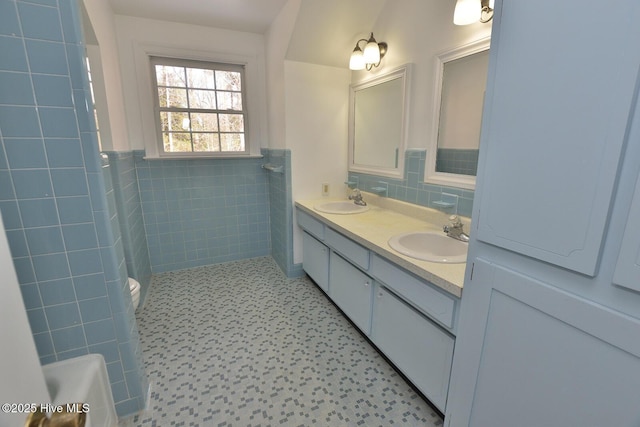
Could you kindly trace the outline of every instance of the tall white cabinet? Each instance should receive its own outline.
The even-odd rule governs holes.
[[[523,0],[496,1],[485,103],[473,229],[465,283],[446,414],[446,426],[640,426],[640,177],[640,106],[638,100],[640,57],[640,1],[614,0],[599,8],[574,0],[555,2],[542,11],[539,3]]]

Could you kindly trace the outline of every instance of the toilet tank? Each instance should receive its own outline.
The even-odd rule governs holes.
[[[104,358],[99,354],[91,354],[45,365],[42,368],[51,399],[52,405],[64,405],[68,403],[88,403],[88,409],[86,427],[112,427],[117,426],[118,422]]]

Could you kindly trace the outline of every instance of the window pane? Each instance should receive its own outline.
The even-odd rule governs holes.
[[[187,104],[186,89],[181,89],[158,87],[159,106],[163,108],[170,107],[187,108]]]
[[[222,151],[244,151],[245,147],[244,138],[244,134],[220,134],[221,143],[221,147]]]
[[[189,100],[190,108],[205,109],[216,109],[216,92],[209,90],[193,90],[189,89]]]
[[[216,133],[193,133],[193,145],[194,151],[199,152],[216,152],[220,151],[219,140],[219,135]]]
[[[175,132],[189,131],[190,125],[188,113],[184,112],[160,112],[161,124],[161,130],[164,132],[172,131]]]
[[[218,90],[222,90],[241,91],[241,74],[238,72],[226,71],[222,71],[218,70],[215,72],[216,82],[216,87]]]
[[[185,74],[185,69],[182,67],[178,67],[163,65],[155,65],[156,74],[156,78],[158,86],[165,86],[186,87]]]
[[[158,102],[155,107],[162,140],[160,150],[166,153],[197,153],[246,152],[248,143],[245,139],[245,118],[246,112],[243,100],[242,66],[198,63],[188,61],[180,62],[174,59],[167,59],[168,64],[161,64],[162,58],[155,58],[154,69],[156,75]]]
[[[192,151],[190,135],[189,133],[185,133],[165,132],[163,134],[164,152],[190,152]]]
[[[243,115],[239,114],[219,114],[220,126],[220,131],[227,132],[244,132]]]
[[[196,68],[186,68],[188,85],[191,89],[192,88],[215,89],[214,74],[214,70],[208,70]]]
[[[191,113],[191,125],[193,131],[218,131],[217,114],[213,113]]]
[[[242,111],[242,98],[241,93],[233,92],[217,92],[218,100],[218,109],[223,110],[231,110]]]

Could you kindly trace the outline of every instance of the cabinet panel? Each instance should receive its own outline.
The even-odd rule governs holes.
[[[466,372],[464,377],[454,370],[456,388],[451,391],[450,412],[456,420],[454,426],[547,426],[551,427],[580,426],[637,426],[640,416],[636,395],[640,386],[640,321],[509,269],[477,261],[473,292],[477,293],[476,303],[467,318],[474,326],[472,336],[463,336],[456,353],[474,360],[478,367],[477,373]],[[457,407],[455,401],[468,393],[473,393],[472,403],[463,408]],[[465,339],[476,340],[479,336],[481,344],[470,347]]]
[[[303,269],[318,285],[322,289],[327,293],[329,289],[329,249],[323,244],[307,233],[303,231]]]
[[[322,241],[324,239],[325,227],[322,223],[299,209],[296,209],[297,217],[297,221],[300,226],[309,233],[315,236]]]
[[[424,394],[434,405],[444,412],[446,405],[454,346],[454,338],[381,286],[378,286],[374,298],[374,311],[372,325],[372,340],[385,354]]]
[[[371,311],[372,303],[373,283],[372,279],[350,264],[338,255],[332,252],[330,258],[330,290],[329,294],[332,299],[343,311],[366,335],[370,335]]]
[[[576,1],[555,2],[553,13],[540,15],[537,3],[528,1],[502,1],[499,25],[494,24],[484,121],[481,139],[481,166],[479,171],[482,181],[477,214],[479,240],[591,276],[595,274],[625,137],[640,64],[640,49],[629,40],[640,40],[640,8],[635,0],[618,0],[609,6],[605,17],[598,8],[589,8]],[[607,31],[594,31],[591,22],[596,22]],[[566,22],[575,24],[571,31],[566,30]]]
[[[455,300],[434,288],[423,281],[418,279],[403,271],[399,268],[377,256],[373,256],[371,274],[384,283],[387,287],[403,297],[425,313],[445,326],[452,329],[454,325],[454,320]]]
[[[365,270],[369,268],[369,251],[353,241],[331,229],[327,229],[325,236],[325,243],[358,266]]]
[[[640,177],[639,175],[636,185],[632,203],[626,225],[620,252],[615,271],[613,281],[616,284],[633,290],[640,291]]]

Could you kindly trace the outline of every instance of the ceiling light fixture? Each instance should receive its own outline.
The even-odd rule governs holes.
[[[384,42],[378,43],[375,39],[372,32],[369,39],[361,39],[357,41],[350,58],[349,67],[352,70],[361,70],[366,68],[369,72],[374,67],[378,67],[387,50],[388,45]],[[360,43],[365,41],[364,48],[362,50]]]
[[[454,13],[453,23],[456,25],[468,25],[476,22],[487,23],[492,20],[493,14],[494,0],[457,0]]]

